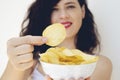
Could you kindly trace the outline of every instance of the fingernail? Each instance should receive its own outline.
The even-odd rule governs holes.
[[[83,77],[81,77],[77,80],[84,80]]]
[[[47,42],[47,38],[43,37],[42,40],[43,42]]]
[[[72,77],[68,80],[75,80],[74,77]]]
[[[44,78],[46,78],[43,80],[48,80],[49,79],[47,74],[46,76],[45,74]]]
[[[52,77],[51,79],[49,75],[45,75],[45,80],[53,80]]]

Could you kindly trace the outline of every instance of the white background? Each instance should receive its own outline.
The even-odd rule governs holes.
[[[106,56],[110,58],[113,64],[113,67],[112,80],[119,80],[120,78],[119,73],[120,75],[120,51],[119,53],[120,47],[120,12],[120,8],[119,10],[120,4],[119,6],[120,2],[119,0],[88,0],[89,6],[95,17],[96,22],[98,26],[98,29],[100,33],[102,40],[102,49],[101,54]],[[6,66],[8,58],[7,59],[6,50],[6,43],[9,38],[14,37],[18,37],[20,29],[21,26],[20,26],[23,19],[28,6],[30,5],[33,0],[0,0],[0,76],[1,76]]]

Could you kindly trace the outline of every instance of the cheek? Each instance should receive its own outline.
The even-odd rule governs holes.
[[[78,14],[80,15],[76,16],[75,25],[78,30],[81,28],[83,19],[82,16],[83,15]]]
[[[66,30],[67,32],[67,36],[68,38],[76,36],[76,35],[81,27],[82,26],[75,25],[74,24],[71,28]]]
[[[52,14],[51,19],[51,24],[56,23],[58,18],[55,14]]]
[[[55,23],[54,22],[54,19],[51,17],[51,24]]]
[[[82,20],[82,16],[78,15],[78,17],[77,15],[75,19],[74,17],[74,27],[77,32],[81,27],[83,18]]]
[[[81,27],[81,24],[75,24],[75,25],[72,30],[74,30],[74,34],[77,34]]]
[[[70,29],[67,30],[67,34],[70,38],[70,36],[75,36],[78,32],[80,29],[82,24],[82,20],[78,20],[80,21],[76,20]]]
[[[82,20],[78,20],[80,21],[76,22],[74,30],[75,30],[76,34],[77,34],[80,29],[82,25]]]

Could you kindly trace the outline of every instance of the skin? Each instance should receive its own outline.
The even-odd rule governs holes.
[[[34,59],[33,61],[33,56],[32,52],[34,49],[34,45],[36,45],[40,46],[46,43],[47,41],[47,39],[41,36],[25,36],[23,37],[11,38],[7,43],[7,52],[9,59],[8,64],[5,71],[0,80],[10,80],[8,79],[15,80],[28,80],[28,79],[30,76],[37,63]],[[80,7],[80,6],[77,0],[61,0],[54,8],[54,10],[51,16],[51,23],[55,23],[59,22],[60,23],[66,22],[71,26],[67,26],[70,28],[66,28],[67,34],[67,36],[65,40],[59,45],[57,46],[63,46],[69,48],[76,48],[74,43],[75,39],[75,37],[79,29],[81,28],[82,20],[84,17],[85,13],[84,6]],[[100,58],[98,62],[95,70],[93,74],[87,79],[85,80],[110,80],[110,78],[112,71],[112,64],[110,60],[106,57],[104,56],[100,56]],[[42,68],[40,64],[39,64],[38,68],[37,68],[39,72],[40,72],[45,76],[45,80],[53,80],[47,75],[46,77],[46,75],[42,70]],[[84,80],[85,79],[79,78],[79,79],[76,80]],[[68,79],[71,80],[75,80],[77,79],[71,78],[73,79]],[[72,23],[71,25],[69,24]],[[64,25],[66,25],[65,23]],[[12,71],[12,75],[11,73]],[[65,78],[64,80],[66,80]]]

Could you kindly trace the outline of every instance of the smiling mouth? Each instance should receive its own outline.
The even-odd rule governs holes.
[[[72,23],[73,22],[64,22],[60,23],[63,24],[66,29],[71,27]]]

